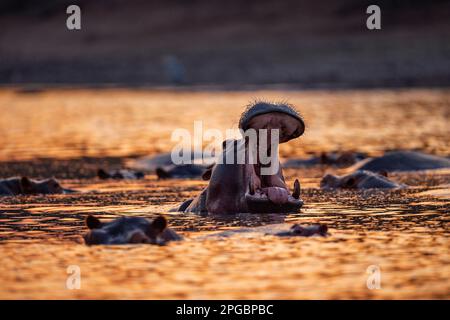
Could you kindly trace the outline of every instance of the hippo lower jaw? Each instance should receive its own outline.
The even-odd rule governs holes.
[[[298,212],[304,203],[300,198],[300,185],[297,179],[294,184],[294,190],[291,196],[286,188],[276,187],[274,186],[261,188],[254,191],[254,186],[250,183],[248,192],[245,195],[245,199],[248,210],[251,213],[281,213]]]

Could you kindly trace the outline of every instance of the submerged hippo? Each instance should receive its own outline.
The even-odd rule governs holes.
[[[202,177],[204,180],[208,180],[211,174],[212,166],[208,166],[193,164],[186,164],[182,165],[173,165],[162,167],[158,167],[155,172],[159,179],[190,179]]]
[[[118,180],[127,179],[133,180],[134,179],[143,179],[145,175],[144,174],[143,172],[124,169],[114,170],[110,171],[106,171],[103,169],[98,169],[97,174],[97,176],[101,179],[114,179]]]
[[[142,170],[146,172],[155,172],[159,168],[168,168],[178,166],[172,162],[172,153],[163,153],[152,156],[147,156],[127,161],[127,167],[137,170]],[[211,164],[215,162],[214,152],[212,157],[207,157],[201,152],[195,152],[190,153],[191,165],[198,165],[206,167]],[[180,152],[179,156],[183,158],[183,152]]]
[[[318,235],[319,236],[327,236],[328,226],[325,224],[315,224],[307,226],[302,226],[298,224],[294,224],[288,231],[282,231],[275,234],[276,235],[282,237],[286,237],[299,236],[306,237]]]
[[[380,171],[392,172],[393,171],[408,171],[427,170],[445,168],[450,168],[450,159],[413,151],[395,151],[387,153],[381,157],[369,158],[358,163],[349,169],[354,170],[366,170],[375,172]]]
[[[217,239],[226,238],[234,236],[245,236],[243,237],[255,236],[260,237],[258,236],[270,235],[280,237],[301,237],[320,236],[324,237],[328,236],[328,226],[325,224],[319,224],[303,225],[295,224],[291,226],[285,223],[279,224],[273,224],[256,227],[232,229],[199,237],[198,239]]]
[[[248,107],[241,117],[238,127],[245,132],[249,129],[254,129],[257,133],[261,129],[267,129],[267,135],[252,142],[248,139],[232,140],[225,141],[222,153],[217,164],[212,169],[209,185],[194,199],[187,201],[180,206],[179,211],[200,213],[229,214],[249,212],[254,213],[261,213],[274,212],[285,213],[298,211],[304,202],[300,199],[300,185],[298,180],[295,181],[292,194],[289,192],[277,156],[278,171],[273,174],[263,174],[271,163],[263,165],[258,156],[253,162],[248,161],[250,152],[256,149],[260,150],[261,146],[266,146],[266,155],[271,153],[271,146],[269,142],[272,136],[272,129],[279,129],[279,143],[284,143],[290,140],[297,138],[303,134],[305,127],[303,120],[291,105],[284,103],[277,104],[265,102],[256,102]],[[229,159],[236,159],[238,150],[245,154],[246,161],[242,162],[235,161],[231,164]],[[267,141],[261,140],[267,137]]]
[[[210,157],[206,157],[202,152],[192,152],[190,156],[191,163],[181,164],[174,164],[172,160],[172,153],[165,153],[153,156],[139,158],[137,159],[131,160],[126,164],[130,167],[139,170],[143,170],[151,173],[155,173],[159,179],[187,179],[204,178],[204,174],[210,169],[215,160],[214,156]],[[183,157],[182,151],[178,156]]]
[[[151,221],[145,218],[137,217],[121,217],[106,223],[102,222],[96,217],[89,215],[86,219],[86,225],[90,230],[84,236],[85,243],[88,245],[113,244],[134,244],[141,243],[162,245],[170,241],[177,241],[183,239],[174,231],[167,227],[167,220],[162,215]]]
[[[298,168],[315,166],[320,165],[324,165],[340,167],[346,167],[354,164],[366,158],[368,156],[364,153],[356,152],[327,152],[322,153],[318,156],[313,156],[307,159],[290,159],[284,162],[283,165],[284,168]]]
[[[21,195],[44,194],[56,194],[71,193],[75,192],[74,190],[64,189],[55,178],[51,178],[42,180],[34,180],[27,177],[14,177],[12,178],[0,180],[0,195]]]
[[[369,171],[359,170],[355,172],[347,175],[342,176],[338,176],[330,174],[325,175],[322,179],[320,183],[320,187],[324,189],[337,189],[341,188],[354,189],[362,189],[383,188],[387,189],[400,188],[405,187],[404,185],[398,184],[388,179],[385,172],[376,173]]]

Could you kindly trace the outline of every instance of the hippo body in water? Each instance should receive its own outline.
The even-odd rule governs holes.
[[[318,156],[314,156],[307,159],[292,159],[286,160],[283,164],[283,168],[305,168],[315,166],[323,165],[341,167],[346,167],[354,164],[366,158],[368,156],[364,153],[356,152],[331,152],[329,153],[323,153]]]
[[[349,169],[352,170],[364,170],[376,172],[381,171],[391,172],[396,171],[409,171],[428,170],[444,168],[450,168],[450,159],[426,154],[420,152],[408,151],[392,151],[394,152],[389,152],[380,157],[373,158],[369,158],[358,163]]]
[[[201,152],[191,152],[190,157],[191,163],[179,164],[175,164],[172,160],[172,153],[165,153],[152,156],[148,156],[128,161],[127,166],[136,170],[140,170],[151,173],[156,173],[159,178],[179,178],[177,177],[186,178],[184,177],[193,178],[197,178],[202,176],[204,170],[214,163],[216,158],[214,157],[207,157]],[[182,151],[178,156],[184,159]]]
[[[143,179],[145,176],[143,172],[124,169],[114,170],[110,171],[107,171],[103,169],[99,169],[97,172],[97,176],[101,179],[129,180]]]
[[[157,217],[153,221],[139,217],[121,217],[107,223],[102,222],[94,216],[90,215],[86,218],[86,224],[89,230],[83,237],[86,245],[109,245],[132,244],[152,244],[163,245],[171,241],[179,241],[184,239],[174,231],[167,227],[167,220],[162,216]],[[301,225],[295,224],[289,227],[287,224],[276,224],[249,228],[242,228],[215,233],[194,238],[195,240],[212,239],[219,239],[237,235],[255,235],[259,236],[270,235],[281,237],[299,237],[322,236],[327,236],[328,227],[324,224]]]
[[[212,169],[209,185],[195,199],[187,201],[180,206],[179,211],[201,213],[224,214],[231,214],[248,212],[253,213],[285,213],[298,211],[304,202],[300,199],[300,185],[297,179],[292,193],[291,195],[285,182],[281,167],[276,154],[276,161],[279,170],[273,174],[263,174],[265,167],[257,157],[256,163],[248,161],[251,148],[258,149],[262,142],[267,148],[265,155],[270,153],[270,135],[273,129],[279,130],[279,143],[283,143],[302,135],[305,129],[303,121],[300,116],[289,104],[275,104],[263,102],[258,102],[249,106],[240,119],[239,127],[245,132],[249,129],[253,129],[258,133],[262,128],[267,130],[268,135],[258,139],[256,145],[251,145],[247,139],[225,141],[223,151],[219,157],[218,162]],[[241,162],[237,161],[238,151],[245,156],[245,161]],[[230,163],[229,159],[235,159]],[[267,142],[262,140],[267,138]]]
[[[304,237],[317,236],[315,235],[322,236],[327,236],[328,227],[324,224],[315,224],[307,226],[302,226],[298,224],[294,224],[288,231],[284,231],[278,232],[274,235],[281,237],[287,237],[300,236]]]
[[[162,245],[170,241],[177,241],[183,239],[174,231],[167,227],[167,220],[162,216],[157,217],[152,221],[139,217],[121,217],[107,223],[102,222],[94,216],[90,215],[86,218],[86,225],[90,230],[84,236],[85,243],[88,245],[125,244],[136,244],[141,243]]]
[[[285,223],[280,224],[272,224],[256,227],[232,229],[199,237],[198,239],[215,239],[228,238],[234,236],[254,237],[254,236],[258,237],[268,235],[280,237],[303,237],[320,236],[324,237],[328,236],[328,226],[324,224],[298,225],[300,224],[289,225]]]
[[[56,179],[52,178],[41,180],[34,180],[27,177],[15,177],[11,178],[0,180],[0,195],[24,195],[47,194],[58,194],[69,193],[76,192],[73,190],[63,188]]]
[[[162,167],[156,168],[156,174],[159,179],[190,179],[202,177],[204,180],[208,180],[210,176],[212,166],[208,166],[193,164],[186,164],[182,165],[173,165]]]
[[[323,189],[338,189],[342,188],[349,189],[365,189],[380,188],[387,189],[402,188],[406,186],[398,184],[388,179],[387,176],[379,173],[375,173],[370,171],[359,170],[350,174],[342,176],[337,176],[330,174],[325,175],[322,179],[319,186]]]

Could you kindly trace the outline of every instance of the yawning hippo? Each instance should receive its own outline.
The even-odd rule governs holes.
[[[162,245],[169,241],[175,241],[183,239],[174,231],[167,227],[167,220],[162,216],[157,217],[152,221],[139,217],[121,217],[107,223],[103,223],[96,217],[89,215],[86,219],[86,225],[90,230],[84,236],[85,243],[88,245],[111,244],[135,244],[139,243],[156,244]]]
[[[365,159],[349,169],[354,170],[382,171],[390,172],[395,171],[408,171],[427,170],[445,168],[450,168],[450,159],[413,151],[392,151],[394,152],[389,152],[380,157]]]
[[[56,179],[52,178],[47,179],[43,180],[34,180],[27,177],[15,177],[11,178],[0,180],[0,195],[12,195],[45,194],[54,194],[71,193],[76,191],[67,189],[62,188],[62,187]]]
[[[248,161],[251,156],[251,150],[262,148],[266,155],[271,153],[271,145],[272,137],[276,137],[276,130],[279,130],[278,143],[283,143],[301,136],[305,130],[305,126],[301,117],[290,104],[283,103],[277,104],[265,102],[256,102],[248,107],[241,117],[239,127],[244,133],[251,129],[257,132],[264,132],[268,134],[260,136],[252,142],[246,138],[225,141],[222,153],[219,157],[218,162],[212,169],[209,185],[199,196],[182,204],[178,210],[188,212],[222,214],[229,214],[249,212],[254,213],[261,213],[274,212],[285,213],[298,211],[304,202],[300,199],[300,185],[298,180],[295,181],[293,193],[291,195],[286,185],[278,158],[277,150],[273,150],[275,157],[268,163],[263,164],[259,155],[254,158],[254,162]],[[245,155],[245,162],[234,161],[230,163],[229,159],[237,160],[238,152]],[[279,167],[274,173],[266,174],[268,168],[275,164]]]
[[[330,174],[325,175],[322,179],[320,183],[320,187],[324,189],[340,189],[338,188],[357,189],[388,188],[390,189],[395,188],[401,188],[406,186],[395,183],[389,180],[385,174],[386,173],[377,173],[369,171],[359,170],[355,172],[347,175],[341,176],[337,176]]]
[[[133,180],[134,179],[143,179],[145,175],[144,174],[143,172],[124,169],[109,171],[110,172],[103,170],[105,169],[99,169],[97,172],[97,176],[101,179],[114,179],[118,180],[127,179]]]

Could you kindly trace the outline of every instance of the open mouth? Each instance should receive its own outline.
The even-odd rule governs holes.
[[[253,213],[279,213],[298,212],[304,203],[300,198],[300,184],[298,179],[295,180],[292,193],[288,189],[281,174],[264,176],[260,174],[259,165],[248,165],[248,189],[245,195],[245,199],[247,204],[248,210]]]

